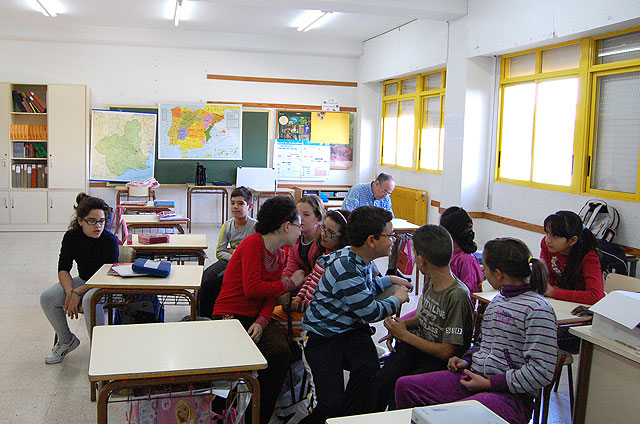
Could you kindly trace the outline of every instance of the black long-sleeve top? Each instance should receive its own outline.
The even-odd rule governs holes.
[[[74,259],[77,265],[79,277],[86,281],[104,264],[117,262],[118,254],[118,243],[117,239],[113,233],[104,230],[98,239],[86,236],[81,228],[68,230],[65,234],[62,241],[58,264],[58,271],[71,271]]]

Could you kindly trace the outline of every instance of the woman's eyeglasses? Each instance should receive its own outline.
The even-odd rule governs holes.
[[[327,238],[332,239],[340,236],[340,234],[337,234],[331,230],[329,230],[323,223],[321,226],[321,231]]]
[[[99,220],[97,220],[93,218],[81,218],[83,221],[90,225],[95,226],[96,224],[101,225],[105,225],[106,221],[107,220],[103,218]]]

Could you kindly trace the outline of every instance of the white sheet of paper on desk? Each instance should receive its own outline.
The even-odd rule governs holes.
[[[475,424],[505,424],[503,420],[481,405],[453,405],[439,406],[434,406],[413,408],[412,413],[411,422],[417,424],[445,424],[470,422],[469,418],[474,417],[471,421]]]
[[[138,273],[132,270],[132,264],[127,264],[126,265],[112,266],[114,267],[110,268],[120,276],[125,277],[146,276],[147,274]]]

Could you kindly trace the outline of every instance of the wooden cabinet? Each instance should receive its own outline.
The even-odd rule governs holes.
[[[87,191],[88,159],[88,122],[89,100],[87,87],[82,85],[12,83],[0,83],[0,209],[0,231],[65,230],[72,214],[76,195],[81,191]]]

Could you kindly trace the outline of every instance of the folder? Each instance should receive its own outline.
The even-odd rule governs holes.
[[[154,261],[141,258],[137,258],[134,262],[131,269],[135,272],[147,274],[159,277],[168,277],[170,273],[171,269],[171,263],[164,261]]]

